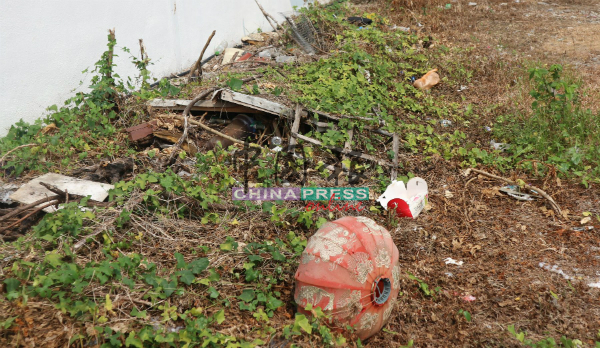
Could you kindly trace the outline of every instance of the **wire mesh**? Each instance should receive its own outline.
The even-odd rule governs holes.
[[[320,48],[317,31],[311,21],[306,15],[296,12],[286,12],[281,14],[284,16],[290,27],[290,34],[292,38],[306,54],[316,54],[316,48]]]

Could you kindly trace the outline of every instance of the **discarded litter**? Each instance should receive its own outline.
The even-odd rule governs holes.
[[[474,2],[469,2],[468,5],[471,6],[475,6],[478,4]]]
[[[326,314],[334,313],[339,326],[353,325],[359,338],[363,340],[377,333],[386,323],[394,309],[400,285],[401,270],[398,264],[399,252],[388,231],[369,218],[348,216],[325,224],[309,239],[306,248],[302,254],[300,266],[295,274],[296,283],[294,299],[298,306],[298,311],[308,316],[312,313],[303,309],[309,304],[315,307],[321,307]]]
[[[510,196],[518,200],[527,201],[531,201],[539,197],[537,196],[521,192],[519,186],[515,185],[507,185],[499,189],[499,191],[505,193]]]
[[[239,114],[233,119],[231,123],[222,130],[222,133],[232,138],[240,140],[244,139],[254,133],[256,128],[256,124],[255,120],[247,115],[243,114]],[[231,139],[227,139],[217,135],[216,135],[208,141],[205,146],[206,149],[209,150],[213,149],[217,144],[217,143],[221,143],[222,148],[226,149],[234,143]]]
[[[271,59],[272,57],[271,52],[268,50],[267,50],[260,52],[258,55],[258,57],[262,58]]]
[[[580,232],[588,230],[590,230],[594,229],[594,226],[583,226],[581,227],[575,227],[571,228],[573,231]]]
[[[492,130],[492,128],[488,126],[485,126],[484,128],[486,132],[491,132]]]
[[[409,32],[410,30],[410,28],[408,27],[406,27],[394,25],[395,26],[390,27],[390,29],[394,30],[398,30],[406,32]]]
[[[349,17],[347,20],[349,23],[362,26],[367,25],[371,25],[373,21],[372,20],[368,18],[358,17]]]
[[[279,63],[288,63],[296,61],[294,56],[279,56],[277,57],[276,58],[276,62]]]
[[[457,91],[460,92],[468,89],[468,86],[461,85]]]
[[[227,64],[233,62],[235,56],[242,57],[244,53],[244,50],[239,49],[235,48],[226,48],[223,52],[223,59],[222,64]]]
[[[437,69],[433,69],[428,72],[422,77],[421,78],[414,81],[413,86],[421,90],[428,90],[439,83],[440,79],[439,75],[437,73]]]
[[[471,295],[465,295],[467,296],[463,296],[462,299],[467,302],[471,302],[476,300],[476,297],[475,297]]]
[[[462,261],[458,261],[451,258],[447,258],[443,260],[447,265],[452,264],[459,266],[462,266],[464,262]]]
[[[274,146],[280,146],[282,143],[282,139],[280,137],[276,136],[274,136],[271,140],[271,144]]]
[[[443,127],[448,127],[452,125],[452,121],[448,120],[444,120],[446,119],[440,121],[440,122]]]
[[[216,55],[220,55],[228,46],[228,45],[227,41],[222,41],[215,49],[214,54]]]
[[[416,177],[409,180],[406,186],[403,181],[393,181],[386,189],[386,190],[377,200],[386,211],[389,208],[395,209],[398,216],[401,217],[409,217],[416,218],[428,203],[428,187],[425,180],[418,177]]]
[[[496,150],[504,151],[508,149],[510,149],[510,144],[504,143],[500,143],[493,141],[495,140],[490,140],[490,147]]]
[[[30,181],[26,184],[22,186],[14,193],[9,198],[20,203],[27,204],[33,203],[43,198],[55,195],[55,194],[40,184],[40,182],[55,186],[55,187],[70,194],[85,196],[91,196],[91,200],[102,202],[108,195],[108,191],[115,187],[112,185],[74,178],[54,173],[48,173]],[[48,213],[51,213],[57,210],[53,205],[42,210]]]
[[[9,205],[13,203],[11,199],[10,200],[10,195],[14,193],[18,188],[18,186],[17,185],[9,184],[5,184],[1,186],[0,187],[0,203],[3,204]]]

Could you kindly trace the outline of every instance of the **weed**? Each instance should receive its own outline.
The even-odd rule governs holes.
[[[509,151],[526,159],[540,159],[554,166],[566,176],[577,175],[586,187],[589,181],[598,181],[600,176],[600,149],[597,145],[600,141],[600,115],[595,115],[589,110],[582,109],[581,104],[580,85],[572,80],[563,76],[563,68],[559,65],[552,65],[549,69],[539,68],[530,68],[529,77],[534,87],[530,93],[534,100],[532,104],[532,113],[528,115],[518,115],[517,120],[501,119],[500,122],[506,124],[500,134],[507,138],[513,146]],[[528,163],[529,170],[533,164]]]

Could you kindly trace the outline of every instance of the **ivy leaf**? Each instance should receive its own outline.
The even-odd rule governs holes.
[[[207,268],[209,264],[209,260],[206,258],[198,258],[193,261],[188,265],[188,269],[192,271],[194,274],[198,274],[202,272]]]
[[[312,327],[305,315],[301,314],[296,314],[294,326],[302,328],[303,330],[309,334],[313,333],[312,332]]]
[[[108,311],[112,311],[113,309],[113,305],[111,300],[109,294],[106,294],[105,298],[106,300],[105,305],[105,309]]]
[[[272,252],[272,256],[275,261],[284,261],[286,260],[285,256],[280,253],[280,252],[276,250]]]
[[[226,239],[226,242],[221,244],[220,247],[221,250],[226,251],[230,251],[238,247],[238,243],[232,238],[229,235]]]
[[[131,331],[125,342],[126,347],[130,347],[131,346],[139,348],[143,348],[143,343],[140,339],[136,338],[135,337],[135,332]]]
[[[262,262],[263,260],[263,258],[261,256],[257,255],[249,255],[248,258],[250,261],[255,262]]]
[[[58,267],[62,262],[61,260],[62,256],[55,251],[50,253],[49,253],[46,255],[44,260],[48,263],[54,268]]]
[[[8,293],[19,290],[21,284],[19,280],[14,278],[8,278],[4,280],[4,284],[6,285],[6,288],[5,288],[7,292]]]
[[[134,307],[131,312],[130,315],[139,318],[146,318],[147,316],[147,312],[145,311],[138,311],[137,308]]]
[[[267,304],[266,302],[267,309],[271,309],[273,310],[278,308],[282,306],[283,304],[284,303],[280,300],[272,296],[269,296],[268,299]]]
[[[195,276],[191,271],[187,270],[183,270],[178,273],[180,277],[179,280],[185,284],[187,285],[191,285],[195,279]]]
[[[246,272],[245,279],[247,282],[251,282],[257,279],[259,274],[259,272],[253,269],[247,269]]]
[[[232,90],[236,91],[240,90],[243,84],[243,81],[239,79],[235,78],[231,78],[227,83],[227,84]]]
[[[176,252],[175,254],[174,252],[174,256],[177,261],[177,265],[175,266],[179,269],[181,269],[185,268],[186,264],[185,259],[184,261],[184,256],[181,254]]]
[[[218,324],[220,324],[225,320],[225,316],[224,311],[222,308],[215,316],[215,318]]]
[[[255,297],[255,293],[254,290],[250,289],[246,289],[247,290],[243,290],[242,294],[238,297],[240,300],[247,302],[251,302]]]
[[[160,179],[160,183],[165,189],[170,190],[173,186],[173,177],[171,176],[165,176],[165,177]]]
[[[214,287],[210,287],[208,290],[210,298],[217,299],[219,295],[219,293]]]

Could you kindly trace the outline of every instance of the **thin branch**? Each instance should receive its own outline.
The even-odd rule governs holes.
[[[25,206],[19,207],[15,209],[7,214],[1,217],[0,218],[0,222],[5,221],[14,216],[16,216],[28,210],[37,206],[38,205],[51,201],[58,200],[59,196],[50,196],[52,197],[47,197],[34,202]]]
[[[199,76],[203,75],[202,74],[202,70],[201,65],[202,59],[206,50],[215,34],[216,34],[216,30],[214,30],[208,39],[198,59],[192,68],[191,68],[187,77],[188,84],[191,78],[193,73],[197,70],[199,70]]]
[[[541,189],[535,186],[525,183],[525,188],[530,191],[534,191],[539,194],[547,200],[549,201],[553,209],[557,214],[560,218],[564,218],[562,211],[559,206],[554,200],[551,196]],[[513,185],[520,185],[515,181],[501,177],[478,169],[470,168],[469,170],[480,174],[485,176],[506,182]]]
[[[277,31],[279,29],[279,25],[275,19],[269,14],[267,13],[257,0],[255,0],[255,1],[262,13],[274,30],[275,31]],[[272,23],[275,22],[275,25]]]
[[[19,149],[23,148],[36,146],[38,144],[27,144],[25,145],[21,145],[9,151],[4,155],[0,159],[0,163],[3,163],[4,159],[11,153]]]
[[[53,205],[58,204],[58,200],[54,201],[51,201],[37,208],[33,211],[20,219],[13,223],[8,226],[0,228],[0,232],[3,232],[17,225],[26,219],[44,209]]]

